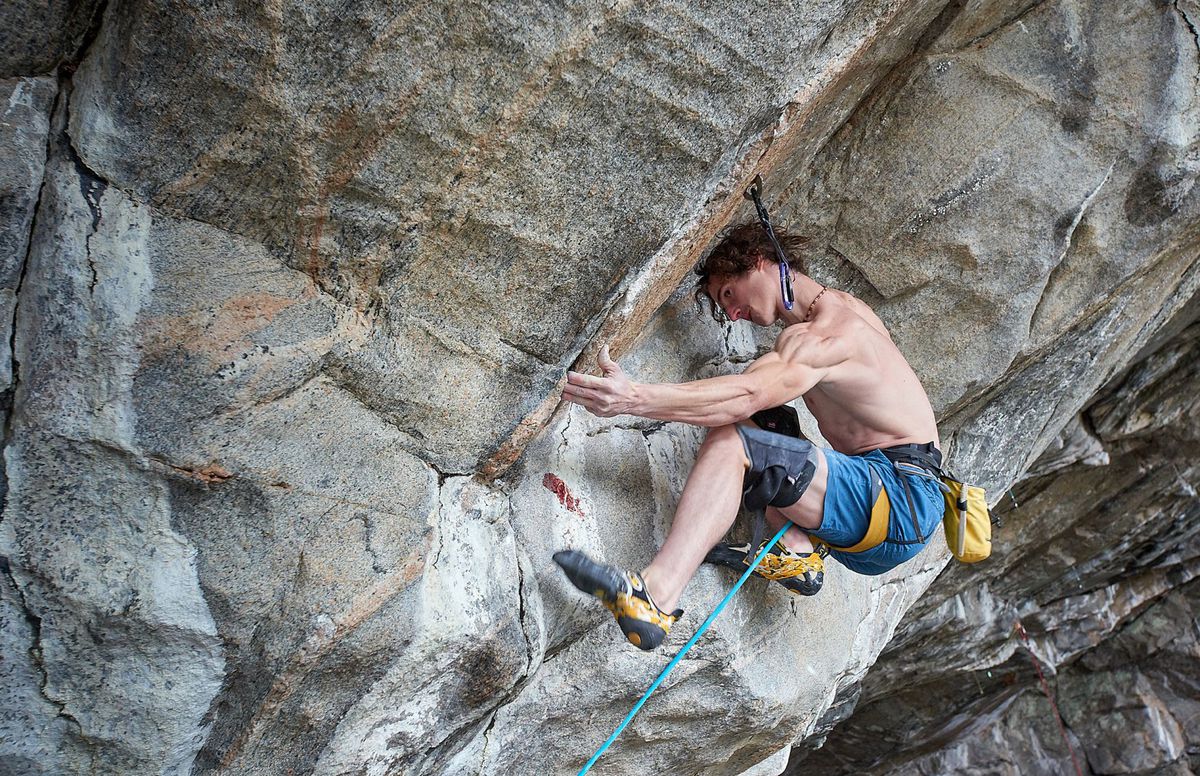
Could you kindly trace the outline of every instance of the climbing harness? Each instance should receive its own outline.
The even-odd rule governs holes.
[[[761,175],[756,175],[750,186],[744,191],[744,197],[753,200],[758,217],[770,240],[779,259],[779,267],[781,292],[785,308],[790,311],[794,305],[794,298],[790,270],[786,255],[774,232],[768,212],[761,200],[761,193],[763,184]]]
[[[923,445],[909,444],[885,448],[879,450],[899,473],[912,519],[915,538],[911,540],[889,539],[891,501],[881,477],[870,462],[868,466],[871,479],[871,511],[867,530],[860,542],[848,547],[830,547],[830,549],[846,553],[859,553],[868,551],[887,541],[899,544],[925,544],[930,537],[922,533],[917,517],[918,513],[913,499],[908,476],[915,476],[941,483],[941,454],[931,442]]]
[[[941,454],[932,443],[921,445],[909,444],[880,449],[899,473],[914,525],[914,540],[904,541],[888,538],[891,509],[890,499],[878,474],[871,467],[872,489],[872,509],[867,531],[862,540],[850,547],[830,547],[845,554],[865,552],[887,541],[903,544],[925,544],[929,537],[921,533],[908,476],[916,476],[936,482],[944,495],[943,525],[946,542],[955,558],[968,564],[986,559],[990,555],[992,518],[988,510],[984,488],[963,483],[943,470]]]
[[[625,728],[653,692],[663,681],[708,628],[762,561],[771,547],[780,540],[791,524],[787,523],[782,527],[770,542],[763,546],[757,556],[693,636],[667,665],[641,697],[609,737],[592,756],[579,772],[577,776],[584,776]]]

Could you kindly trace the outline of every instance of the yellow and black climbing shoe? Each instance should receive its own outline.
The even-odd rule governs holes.
[[[620,628],[630,642],[643,650],[653,650],[662,643],[674,622],[684,613],[680,608],[669,614],[658,608],[650,596],[640,575],[592,560],[581,551],[567,550],[555,553],[553,557],[575,587],[600,599],[615,617]]]
[[[780,543],[776,543],[755,570],[754,575],[777,582],[793,594],[812,596],[819,592],[823,583],[824,558],[829,550],[821,543],[814,552],[806,554],[796,553],[787,549]],[[741,572],[753,561],[758,552],[750,553],[750,544],[734,545],[719,543],[704,558],[707,563],[729,567]]]

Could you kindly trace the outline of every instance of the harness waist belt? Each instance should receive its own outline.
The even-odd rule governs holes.
[[[902,463],[920,468],[940,477],[943,473],[941,468],[942,458],[941,453],[933,443],[924,444],[907,444],[884,448],[879,451],[894,464]]]

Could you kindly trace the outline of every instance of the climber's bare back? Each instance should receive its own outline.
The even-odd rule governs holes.
[[[848,455],[901,444],[940,442],[931,405],[917,377],[890,337],[882,322],[866,304],[849,294],[828,288],[810,323],[791,324],[781,334],[773,350],[785,360],[813,359],[813,349],[825,349],[834,355],[819,382],[801,397],[817,421],[820,431],[833,449]]]

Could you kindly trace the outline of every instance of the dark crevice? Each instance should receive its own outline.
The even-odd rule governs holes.
[[[83,36],[80,43],[72,57],[64,63],[63,67],[72,73],[84,59],[99,36],[108,7],[108,0],[103,0],[94,8],[87,30]]]
[[[526,641],[527,650],[529,653],[530,662],[532,657],[532,650],[528,640],[528,636],[525,633],[524,626],[526,614],[525,609],[525,575],[518,558],[516,563],[518,574],[518,585],[517,589],[518,603],[518,622],[521,627],[522,634]]]
[[[454,477],[468,477],[471,473],[451,472],[444,471],[432,462],[425,461],[426,465],[434,472],[437,478],[439,488],[444,486],[448,479]]]
[[[382,575],[388,573],[388,568],[382,563],[374,546],[373,537],[375,530],[374,526],[369,514],[365,513],[357,513],[356,516],[363,523],[364,529],[364,545],[367,552],[370,556],[372,560],[372,569],[374,573]]]
[[[667,422],[663,421],[658,422],[639,427],[639,429],[644,439],[648,439],[653,435],[667,427]]]
[[[85,238],[85,252],[91,275],[88,292],[94,294],[98,279],[97,269],[91,251],[91,239],[98,231],[102,218],[101,201],[110,184],[106,179],[88,166],[76,148],[70,136],[70,102],[74,87],[72,77],[74,67],[65,66],[59,70],[60,90],[63,113],[61,130],[61,136],[55,139],[71,161],[78,177],[80,192],[91,213],[90,229]]]
[[[79,177],[80,191],[91,212],[92,217],[91,230],[85,239],[85,248],[92,278],[88,291],[94,291],[97,280],[96,268],[91,255],[90,240],[97,231],[102,217],[100,202],[110,184],[106,179],[88,166],[76,148],[69,134],[70,120],[70,100],[73,89],[73,76],[79,65],[86,57],[100,34],[108,6],[108,0],[102,0],[93,10],[88,27],[73,55],[60,66],[58,73],[64,113],[62,132],[62,144],[73,163]]]
[[[499,706],[493,713],[483,733],[483,747],[480,756],[480,765],[479,776],[485,776],[486,757],[489,741],[489,737],[497,719]]]
[[[98,228],[101,218],[101,213],[99,207],[99,201],[110,184],[105,178],[88,166],[75,147],[69,133],[69,118],[70,114],[69,95],[74,86],[68,78],[64,83],[67,88],[66,93],[69,99],[64,103],[65,115],[63,133],[64,147],[73,163],[80,179],[80,190],[91,211],[92,217],[91,231],[95,232]]]
[[[1200,68],[1200,34],[1191,20],[1179,5],[1178,0],[1173,0],[1172,5],[1176,12],[1184,22],[1191,33],[1194,42],[1196,46],[1198,57],[1198,68]]]
[[[568,411],[566,414],[565,422],[563,426],[560,430],[561,443],[559,447],[561,449],[569,444],[568,436],[567,436],[572,420],[572,413]]]
[[[648,437],[661,430],[667,425],[667,421],[646,421],[648,422],[617,423],[586,432],[586,436],[590,438],[615,431],[633,431],[641,433],[644,437]]]
[[[100,205],[101,199],[108,185],[102,180],[90,176],[75,150],[67,137],[66,147],[69,151],[79,175],[80,190],[92,214],[91,228],[85,239],[85,253],[91,276],[89,283],[89,293],[94,294],[98,279],[96,265],[92,255],[90,241],[98,230],[102,215]]]
[[[30,629],[31,641],[27,652],[34,667],[40,677],[38,684],[39,695],[49,704],[55,708],[57,715],[73,723],[79,736],[84,740],[89,740],[78,719],[66,710],[66,704],[51,697],[47,692],[49,676],[44,664],[44,655],[42,647],[42,620],[29,607],[23,591],[18,584],[12,572],[9,557],[0,555],[0,573],[5,577],[12,588],[23,617]]]
[[[7,513],[8,485],[6,452],[12,440],[13,419],[18,388],[20,384],[20,365],[17,355],[18,326],[22,292],[33,252],[47,183],[45,169],[49,165],[55,142],[54,120],[65,98],[62,77],[49,113],[50,125],[47,135],[42,181],[34,204],[29,236],[14,292],[14,308],[10,323],[9,346],[11,374],[11,383],[0,397],[0,410],[3,414],[3,437],[0,445],[0,493],[0,523]]]

